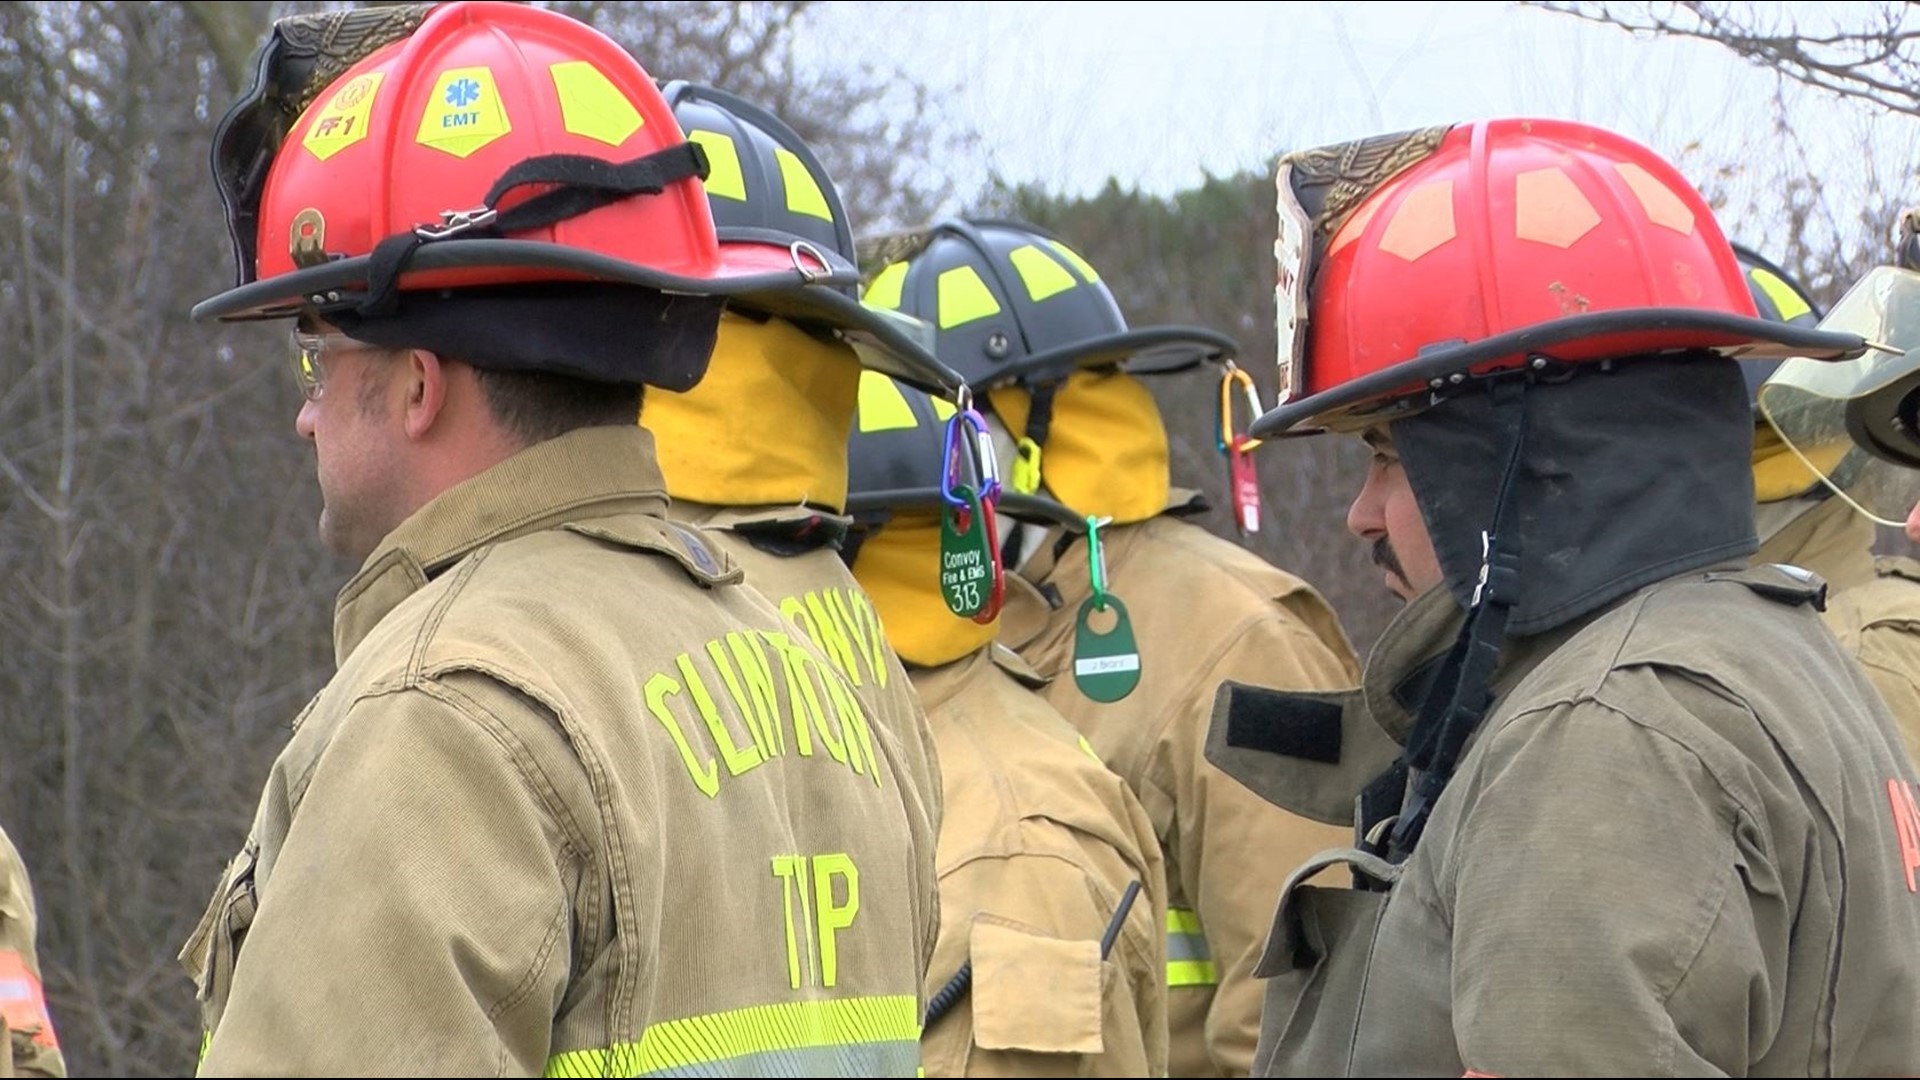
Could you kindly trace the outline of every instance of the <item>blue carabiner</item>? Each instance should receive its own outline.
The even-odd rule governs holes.
[[[954,493],[955,485],[965,478],[959,453],[958,429],[964,424],[971,429],[965,444],[968,450],[967,460],[972,476],[978,483],[977,497],[984,503],[996,502],[1002,486],[993,461],[989,430],[982,415],[971,407],[955,412],[948,420],[943,437],[943,465],[940,491],[943,501],[956,510],[965,508],[968,502]]]

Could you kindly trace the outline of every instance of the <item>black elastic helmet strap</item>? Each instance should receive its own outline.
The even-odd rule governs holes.
[[[1046,381],[1036,381],[1028,384],[1029,398],[1029,408],[1023,435],[1042,451],[1042,462],[1052,423],[1057,394],[1062,383],[1050,379]]]
[[[489,189],[482,207],[457,215],[442,226],[423,226],[388,237],[375,246],[369,258],[367,295],[354,308],[363,317],[376,318],[392,314],[397,309],[400,277],[422,244],[466,237],[496,238],[547,227],[633,196],[662,194],[671,183],[690,178],[705,179],[709,171],[707,157],[699,144],[685,142],[627,162],[615,163],[584,155],[556,154],[527,158],[509,168]],[[499,201],[509,192],[534,183],[554,186],[505,211],[498,210]]]
[[[1525,445],[1527,376],[1517,375],[1498,380],[1490,389],[1498,434],[1506,448],[1506,459],[1490,532],[1484,534],[1484,551],[1479,588],[1462,629],[1430,685],[1403,750],[1389,775],[1417,776],[1400,809],[1387,845],[1387,857],[1396,864],[1405,860],[1419,842],[1432,810],[1454,773],[1466,744],[1492,705],[1492,683],[1510,615],[1518,600],[1521,556],[1517,487]]]

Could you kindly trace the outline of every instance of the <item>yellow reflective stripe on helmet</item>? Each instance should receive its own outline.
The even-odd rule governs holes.
[[[896,311],[900,308],[903,297],[903,288],[908,269],[907,262],[896,262],[885,267],[873,278],[862,299],[868,305],[885,310]]]
[[[1090,283],[1099,282],[1100,278],[1097,272],[1085,259],[1064,244],[1056,240],[1048,239],[1047,243],[1070,264],[1081,273],[1084,278]]]
[[[1076,287],[1079,283],[1064,266],[1032,243],[1013,250],[1008,257],[1027,289],[1031,299],[1037,302],[1059,293]]]
[[[706,153],[710,171],[704,183],[705,189],[710,197],[716,196],[744,202],[748,199],[743,171],[737,147],[731,137],[721,133],[696,129],[686,133],[688,140],[701,146]]]
[[[972,266],[961,265],[942,272],[937,279],[937,306],[939,328],[945,329],[998,314],[1001,308],[988,286]]]
[[[617,147],[644,125],[644,119],[635,107],[601,71],[588,61],[565,61],[549,66],[561,110],[564,130]]]
[[[889,376],[871,370],[862,372],[859,384],[857,412],[859,432],[866,433],[894,430],[911,429],[917,426],[917,420],[900,387]]]
[[[1788,322],[1811,313],[1812,309],[1805,299],[1789,284],[1779,276],[1764,268],[1754,267],[1749,272],[1750,277],[1775,305],[1781,321]]]
[[[784,148],[775,148],[775,156],[779,166],[786,196],[786,206],[791,212],[812,216],[829,222],[833,221],[832,211],[816,179],[797,155]]]
[[[944,421],[955,415],[958,411],[957,406],[943,398],[931,397],[931,403],[936,419]]]
[[[546,1077],[626,1077],[700,1075],[857,1075],[871,1068],[873,1075],[899,1075],[918,1063],[918,998],[912,994],[760,1005],[650,1025],[637,1042],[622,1043],[606,1048],[564,1052],[547,1060]]]
[[[1198,913],[1192,909],[1168,908],[1166,915],[1167,986],[1172,987],[1215,985],[1219,981]]]

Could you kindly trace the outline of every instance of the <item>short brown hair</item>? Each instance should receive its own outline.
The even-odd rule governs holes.
[[[607,383],[544,372],[505,371],[474,368],[477,379],[489,409],[495,420],[524,445],[530,446],[585,427],[635,425],[639,417],[644,387],[637,383]]]

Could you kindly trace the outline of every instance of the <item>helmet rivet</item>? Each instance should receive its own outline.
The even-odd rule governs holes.
[[[1456,386],[1462,384],[1466,381],[1466,377],[1465,373],[1459,372],[1455,372],[1448,377],[1448,381]]]
[[[1535,356],[1530,362],[1530,366],[1537,371],[1544,370],[1548,365],[1547,358]]]
[[[1001,359],[1007,356],[1010,349],[1010,342],[1008,336],[1002,332],[995,331],[988,336],[985,343],[985,351],[990,358]]]
[[[289,256],[297,268],[307,268],[325,263],[327,259],[324,248],[327,228],[324,217],[318,209],[309,207],[296,214],[292,220],[289,229]]]

